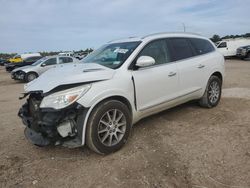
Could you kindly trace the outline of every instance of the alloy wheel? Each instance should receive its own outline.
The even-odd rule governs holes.
[[[125,116],[120,110],[116,109],[112,109],[112,110],[107,111],[101,118],[98,125],[98,137],[102,144],[103,144],[106,146],[113,146],[117,144],[121,141],[125,134],[126,130],[126,124],[127,124]]]
[[[32,81],[32,80],[36,79],[36,75],[34,74],[29,74],[28,77],[28,82]]]
[[[208,96],[209,100],[212,104],[215,104],[219,99],[221,90],[220,92],[220,86],[218,82],[216,81],[212,81],[209,86]]]

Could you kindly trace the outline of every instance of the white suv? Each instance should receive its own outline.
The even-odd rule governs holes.
[[[221,90],[224,74],[224,59],[210,40],[199,35],[183,33],[164,33],[150,35],[140,38],[132,38],[109,42],[83,59],[83,63],[68,65],[50,70],[25,86],[25,93],[23,97],[29,96],[26,102],[19,111],[19,115],[26,126],[25,133],[27,139],[36,145],[43,146],[52,144],[56,146],[60,144],[69,147],[77,147],[86,144],[94,151],[103,154],[114,152],[121,148],[127,140],[133,124],[145,117],[169,108],[191,100],[198,100],[201,106],[209,108],[216,106],[220,100]]]

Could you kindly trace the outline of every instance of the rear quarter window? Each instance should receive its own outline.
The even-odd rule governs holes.
[[[197,54],[197,55],[201,55],[211,52],[215,50],[212,44],[207,40],[196,38],[191,38],[189,39],[191,43]]]

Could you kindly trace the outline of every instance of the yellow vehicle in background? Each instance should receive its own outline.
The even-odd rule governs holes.
[[[19,63],[23,61],[23,60],[20,55],[16,55],[12,58],[8,59],[9,62],[14,63]]]
[[[39,53],[24,53],[26,54],[16,55],[12,58],[11,58],[7,60],[11,63],[18,63],[23,62],[26,58],[33,57],[37,57],[42,55]]]

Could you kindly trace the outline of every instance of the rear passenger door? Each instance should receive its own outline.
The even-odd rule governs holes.
[[[41,69],[39,69],[39,75],[44,72],[53,67],[56,67],[57,63],[57,57],[52,57],[54,58],[50,58],[45,61],[41,64]]]
[[[208,77],[205,76],[207,68],[204,61],[198,56],[196,51],[193,47],[189,39],[185,38],[170,38],[169,41],[171,44],[172,49],[174,54],[177,67],[179,74],[179,95],[180,97],[184,96],[188,96],[190,94],[200,94],[201,91],[204,84],[204,80]]]

